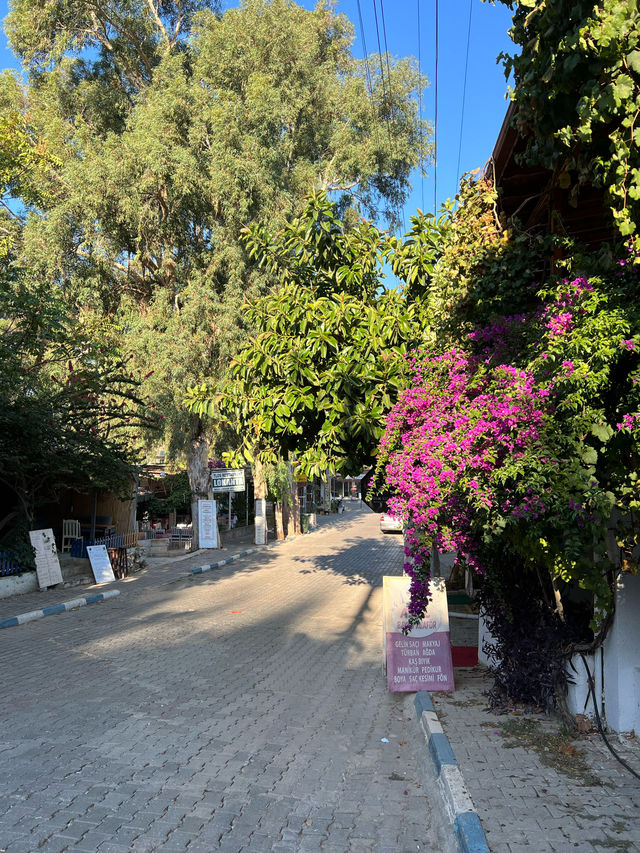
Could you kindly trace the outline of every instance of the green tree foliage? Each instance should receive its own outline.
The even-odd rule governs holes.
[[[87,0],[54,0],[45,4],[32,0],[12,0],[5,26],[11,47],[23,61],[33,83],[58,101],[61,114],[80,116],[91,124],[93,131],[121,130],[138,94],[149,86],[158,63],[168,53],[185,47],[196,14],[205,9],[216,12],[220,5],[214,0],[113,0],[96,4]]]
[[[247,307],[250,325],[258,331],[235,357],[228,382],[211,387],[206,383],[191,389],[187,404],[193,410],[233,421],[241,437],[243,458],[251,460],[256,452],[263,462],[273,463],[294,452],[300,469],[309,476],[325,474],[326,470],[359,470],[371,460],[382,432],[384,418],[407,379],[407,352],[424,341],[429,332],[419,302],[408,303],[401,290],[380,290],[381,263],[387,247],[387,238],[367,221],[347,229],[324,194],[312,197],[304,214],[275,235],[258,228],[249,229],[245,238],[250,251],[279,275],[282,284]]]
[[[640,201],[640,128],[638,120],[640,97],[640,14],[635,0],[561,0],[551,3],[540,0],[500,0],[515,10],[511,35],[521,52],[504,57],[506,70],[514,73],[515,87],[512,96],[518,108],[517,127],[528,139],[527,156],[530,161],[543,164],[556,172],[560,187],[571,189],[572,204],[579,204],[580,187],[589,182],[606,189],[612,215],[622,236],[635,233]]]
[[[445,345],[467,346],[472,330],[491,324],[492,320],[505,314],[523,314],[533,310],[537,304],[536,290],[539,283],[549,275],[552,238],[525,232],[515,223],[507,223],[499,215],[498,192],[491,181],[484,177],[463,176],[456,199],[455,211],[448,212],[435,268],[421,279],[427,305],[440,342]],[[407,244],[408,258],[416,250],[412,244]]]
[[[442,550],[458,550],[458,560],[482,571],[482,598],[497,640],[498,685],[495,697],[545,703],[565,685],[564,663],[577,643],[599,643],[611,622],[614,586],[620,569],[638,571],[638,463],[640,432],[640,314],[638,310],[639,266],[636,251],[612,246],[596,253],[563,239],[564,261],[550,268],[555,239],[533,236],[498,218],[497,193],[488,181],[464,181],[425,296],[437,346],[418,360],[415,381],[389,418],[379,467],[388,486],[398,491],[398,509],[416,521],[413,544],[416,597],[412,618],[419,619],[426,603],[430,542],[435,540]],[[506,376],[524,382],[532,397],[523,403],[516,388],[494,388],[492,382]],[[534,426],[520,423],[533,399],[538,409]],[[532,603],[528,617],[521,604],[523,596]],[[616,250],[620,255],[615,263],[606,260]]]
[[[45,279],[58,281],[72,304],[90,307],[98,315],[118,314],[126,331],[123,347],[135,353],[135,364],[150,377],[144,389],[164,416],[171,453],[187,452],[195,495],[206,491],[209,434],[201,420],[181,407],[185,388],[201,376],[221,377],[246,334],[239,308],[245,297],[262,293],[269,282],[264,272],[250,263],[239,237],[247,222],[279,226],[300,211],[303,196],[320,186],[340,199],[341,208],[394,214],[407,196],[409,172],[429,157],[429,128],[419,119],[416,96],[422,80],[413,61],[392,61],[385,85],[374,72],[369,92],[366,63],[351,56],[352,26],[328,4],[309,12],[287,0],[249,0],[223,14],[194,4],[139,2],[92,4],[83,2],[46,4],[24,0],[15,3],[9,21],[12,44],[20,51],[32,73],[28,92],[5,85],[5,98],[60,165],[45,175],[47,200],[21,198],[28,214],[22,221],[22,256]]]
[[[138,502],[138,519],[148,515],[151,520],[168,516],[171,512],[189,513],[192,501],[192,496],[187,472],[183,471],[163,477],[162,483],[167,493],[162,497],[156,495],[143,502]]]
[[[158,419],[149,413],[139,393],[140,379],[130,367],[131,359],[120,357],[116,341],[120,330],[104,322],[98,324],[89,317],[73,317],[60,297],[48,287],[31,285],[20,271],[5,263],[0,280],[0,357],[3,367],[0,377],[0,480],[5,491],[5,515],[0,520],[1,545],[15,551],[25,566],[31,563],[31,554],[24,540],[40,501],[49,500],[61,489],[105,488],[120,494],[130,494],[132,465],[136,462],[142,430],[152,430]]]
[[[439,212],[438,216],[418,210],[416,215],[410,218],[410,231],[400,239],[392,234],[388,236],[383,252],[391,267],[393,274],[405,283],[404,293],[408,301],[418,298],[426,299],[430,292],[432,279],[437,263],[440,258],[444,239],[451,224],[453,209],[453,205],[448,199]]]

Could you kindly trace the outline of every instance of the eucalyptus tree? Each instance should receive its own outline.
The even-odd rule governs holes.
[[[429,128],[419,119],[416,96],[422,81],[412,60],[391,61],[382,80],[373,61],[356,61],[350,51],[353,27],[327,3],[310,12],[287,0],[249,0],[223,14],[211,3],[112,2],[103,4],[84,2],[40,4],[34,0],[15,0],[7,23],[12,45],[21,54],[31,75],[28,92],[6,84],[4,100],[29,123],[28,133],[56,159],[43,180],[49,184],[46,202],[22,198],[30,214],[22,222],[23,257],[46,278],[59,284],[73,304],[122,317],[127,333],[123,343],[148,377],[145,392],[164,419],[171,454],[186,453],[194,495],[206,492],[211,438],[225,442],[224,429],[214,435],[204,421],[183,407],[184,390],[200,376],[221,376],[248,333],[239,309],[245,298],[259,295],[270,284],[268,276],[250,261],[239,237],[248,222],[280,226],[300,210],[303,197],[320,186],[338,199],[342,209],[393,216],[407,196],[410,171],[429,157]]]

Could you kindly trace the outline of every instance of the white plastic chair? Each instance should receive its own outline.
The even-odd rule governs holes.
[[[63,520],[61,549],[62,553],[71,550],[72,542],[76,539],[82,538],[80,521],[73,519],[71,520],[67,519]]]

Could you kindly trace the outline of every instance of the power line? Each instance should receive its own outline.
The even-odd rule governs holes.
[[[393,108],[391,74],[389,54],[387,39],[383,0],[380,0],[380,5],[383,33],[387,71],[387,81],[389,97],[389,116],[388,121],[391,122],[392,112]],[[406,223],[403,209],[398,206],[398,213],[400,214],[402,221],[402,231],[406,232]],[[397,144],[394,149],[397,156]],[[393,157],[393,151],[391,153]]]
[[[379,61],[383,94],[383,102],[388,100],[387,97],[387,91],[385,83],[380,36],[377,11],[376,0],[372,0],[378,48]],[[383,117],[387,126],[387,130],[389,138],[390,152],[391,154],[392,144],[391,132],[386,111],[383,111]]]
[[[379,61],[383,95],[383,118],[386,124],[389,141],[389,156],[393,159],[394,148],[391,130],[390,118],[391,104],[391,79],[389,74],[388,83],[388,89],[385,83],[385,78],[379,27],[376,0],[372,0],[378,48]],[[382,18],[384,31],[384,21],[383,2],[380,0]],[[390,70],[388,54],[388,50],[386,54],[387,68]],[[396,214],[401,213],[400,209],[396,208]],[[403,228],[404,230],[404,216],[402,213]],[[386,48],[386,31],[384,34]]]
[[[424,149],[424,130],[422,122],[423,110],[422,66],[421,57],[421,29],[420,6],[420,0],[417,0],[417,22],[418,44],[418,60],[419,82],[419,113],[421,148]],[[421,174],[421,210],[424,211],[424,167],[422,167]]]
[[[357,0],[357,5],[359,20],[361,37],[363,45],[365,67],[367,83],[370,97],[373,108],[372,95],[372,80],[368,60],[368,53],[366,45],[366,41],[364,28],[360,0]]]
[[[373,89],[372,76],[369,64],[368,54],[360,0],[357,0],[357,5],[360,29],[361,36],[364,54],[364,61],[369,104],[371,108],[371,112],[373,120],[375,143],[378,149],[381,149],[376,112],[373,94]]]
[[[458,155],[456,173],[456,179],[460,179],[460,166],[464,119],[467,84],[467,77],[470,46],[470,42],[472,22],[472,14],[473,0],[469,0],[469,14],[467,38],[466,51],[465,66],[463,90],[460,127]]]
[[[384,40],[388,82],[389,94],[391,99],[391,76],[389,54],[386,31],[383,0],[380,0],[380,5]],[[390,102],[390,108],[391,106],[391,100]],[[375,0],[374,1],[375,6]]]
[[[434,133],[434,216],[436,215],[437,209],[437,177],[438,155],[438,81],[439,59],[439,0],[435,0],[435,110]]]

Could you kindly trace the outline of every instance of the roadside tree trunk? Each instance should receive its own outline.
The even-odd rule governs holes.
[[[285,539],[284,523],[283,514],[283,502],[278,501],[275,506],[274,510],[275,518],[276,534],[276,538],[279,542]]]
[[[290,461],[289,466],[289,479],[290,525],[289,530],[293,535],[297,535],[301,533],[300,516],[300,503],[298,495],[298,485],[292,465]]]
[[[259,460],[255,459],[253,465],[255,508],[255,535],[254,540],[255,544],[267,544],[266,496],[267,494],[267,484],[263,465]]]
[[[192,517],[192,547],[195,551],[200,547],[199,538],[199,509],[198,500],[207,499],[209,495],[210,474],[208,465],[209,455],[209,446],[208,441],[204,434],[200,422],[198,433],[192,442],[191,449],[187,461],[187,465],[190,488],[192,493],[191,513]]]

